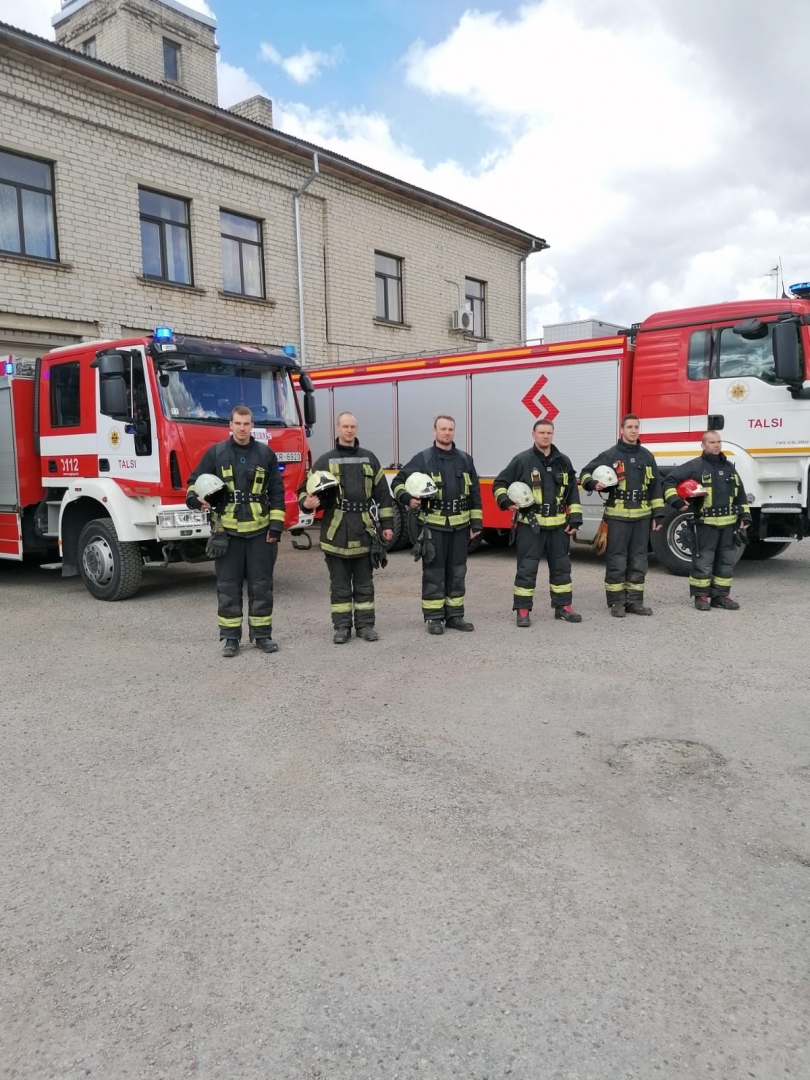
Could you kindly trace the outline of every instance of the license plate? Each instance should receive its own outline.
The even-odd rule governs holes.
[[[276,457],[279,462],[299,462],[302,460],[302,456],[301,452],[295,451],[289,452],[276,452]]]

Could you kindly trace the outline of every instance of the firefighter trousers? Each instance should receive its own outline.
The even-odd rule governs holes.
[[[354,611],[354,624],[356,628],[373,626],[375,622],[375,611],[372,561],[369,551],[352,558],[326,554],[325,558],[330,576],[332,624],[336,628],[350,628],[352,624],[352,611]]]
[[[632,520],[607,518],[608,528],[605,581],[607,605],[643,605],[644,587],[648,564],[648,551],[651,528],[651,517]]]
[[[736,525],[714,526],[699,522],[697,530],[698,554],[693,554],[692,570],[689,580],[691,597],[702,596],[718,597],[730,595],[735,559],[734,536]]]
[[[515,575],[513,610],[532,609],[537,576],[541,557],[545,556],[549,570],[549,587],[552,607],[563,607],[572,604],[571,563],[569,553],[570,542],[563,526],[548,528],[541,528],[535,533],[530,526],[519,524],[516,531],[517,570]]]
[[[425,621],[463,617],[469,533],[469,525],[462,528],[451,530],[442,530],[432,527],[431,534],[435,550],[434,558],[427,565],[423,560],[422,585],[422,610]]]
[[[265,531],[254,535],[244,536],[228,533],[228,549],[224,556],[214,560],[217,584],[219,633],[221,639],[241,640],[243,616],[243,583],[247,580],[249,612],[248,617],[250,640],[272,636],[273,574],[279,543],[268,544]]]

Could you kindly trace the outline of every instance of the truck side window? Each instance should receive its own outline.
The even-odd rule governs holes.
[[[130,390],[131,414],[136,423],[137,431],[134,442],[136,455],[141,456],[150,456],[152,448],[151,420],[143,359],[139,353],[133,357],[132,368],[132,382]]]
[[[734,333],[731,327],[724,328],[720,331],[715,378],[735,378],[740,377],[759,378],[770,383],[776,382],[772,341],[772,323],[765,337],[753,341]]]
[[[81,422],[80,411],[80,363],[76,361],[51,365],[47,373],[50,385],[50,420],[52,428],[79,427]]]
[[[707,330],[694,331],[690,336],[688,356],[687,372],[689,380],[705,380],[709,378],[711,351],[711,332]]]

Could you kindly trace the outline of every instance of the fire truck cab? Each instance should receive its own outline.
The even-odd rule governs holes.
[[[81,575],[91,595],[104,600],[123,600],[138,591],[143,567],[164,567],[175,561],[203,561],[210,527],[207,513],[189,510],[184,503],[188,477],[209,445],[227,437],[230,410],[239,403],[252,408],[255,438],[268,442],[278,457],[286,488],[286,527],[296,533],[312,522],[300,516],[295,494],[307,467],[305,432],[291,375],[298,373],[306,425],[315,424],[314,401],[306,375],[300,372],[292,355],[173,334],[169,328],[159,328],[150,336],[117,341],[88,342],[56,349],[34,362],[9,358],[0,363],[0,558],[15,559],[57,551],[63,577]]]

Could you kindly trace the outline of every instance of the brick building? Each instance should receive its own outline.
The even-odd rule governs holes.
[[[343,362],[363,357],[476,347],[480,341],[516,342],[525,337],[525,259],[547,245],[538,237],[273,129],[271,102],[259,97],[222,110],[217,103],[215,23],[174,0],[71,0],[54,19],[56,43],[0,24],[0,354],[30,355],[83,338],[112,338],[169,323],[176,331],[272,347],[293,342],[308,364]]]

